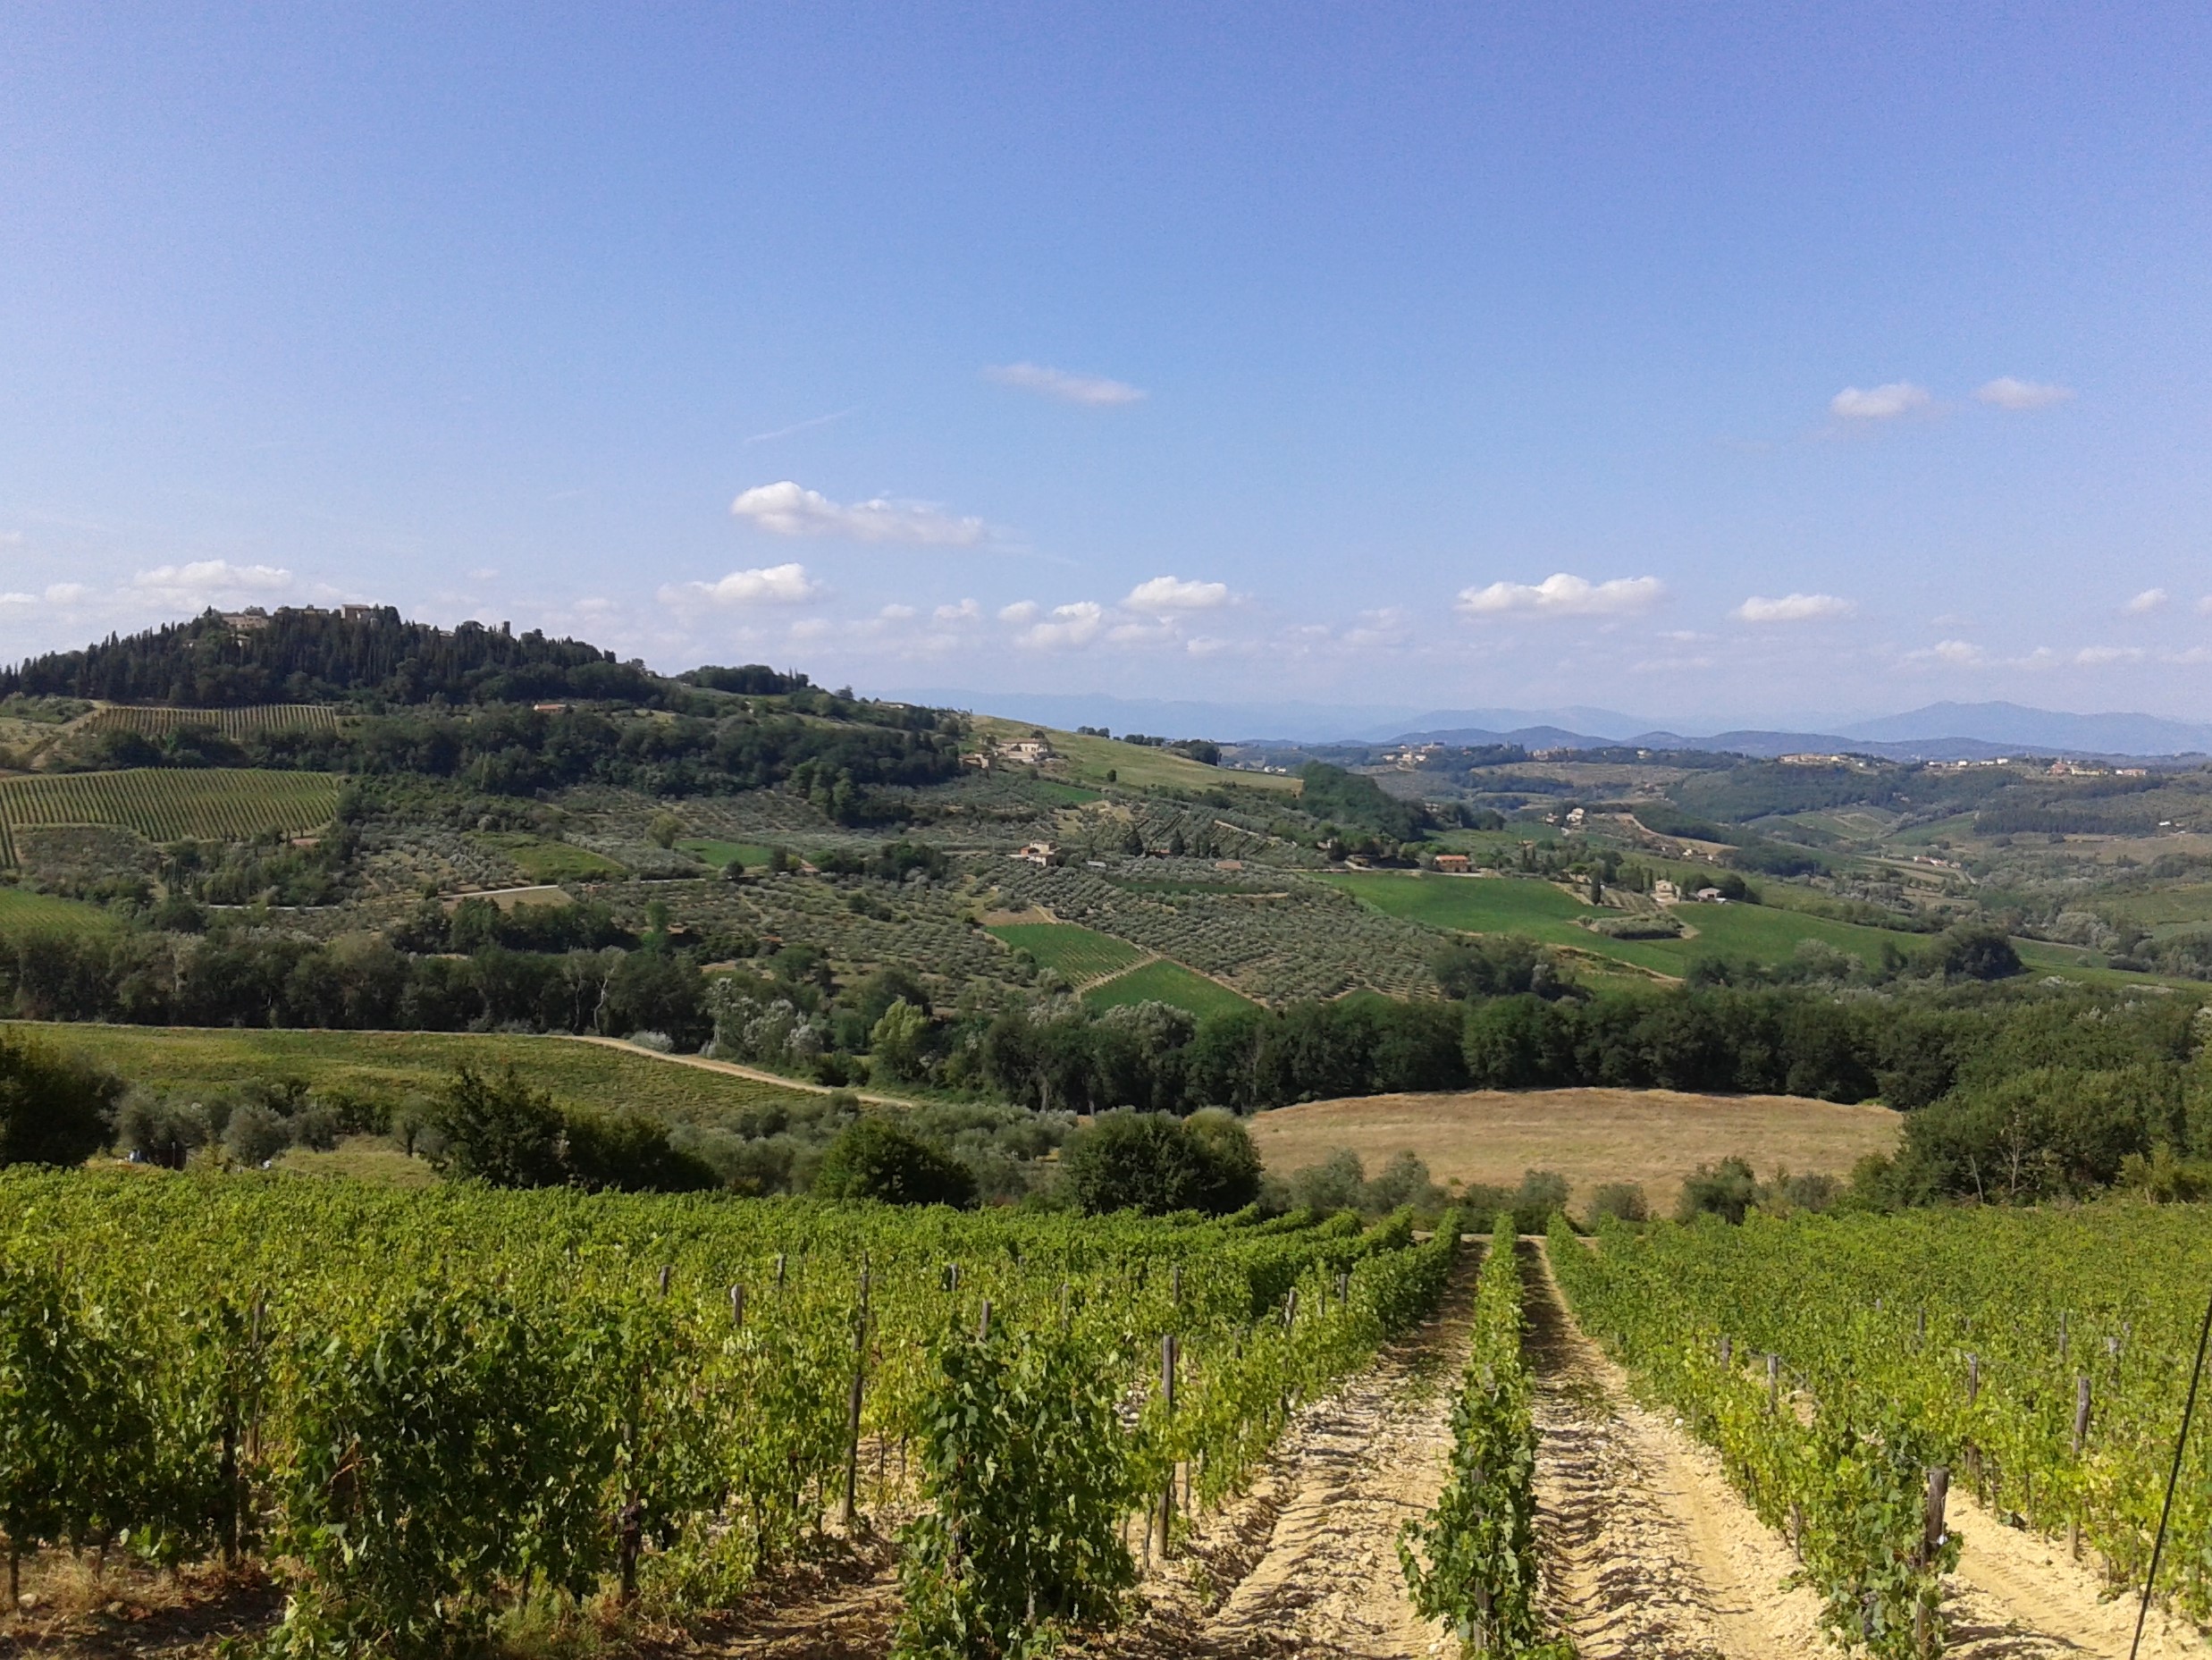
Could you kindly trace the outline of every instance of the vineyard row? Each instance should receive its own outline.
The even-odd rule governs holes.
[[[253,1556],[289,1581],[283,1648],[435,1653],[536,1607],[563,1614],[597,1597],[672,1612],[721,1606],[828,1524],[924,1502],[906,1539],[905,1653],[943,1654],[946,1632],[988,1631],[1005,1653],[1054,1625],[1111,1620],[1140,1547],[1168,1549],[1183,1511],[1220,1503],[1266,1454],[1293,1410],[1435,1308],[1453,1261],[1458,1218],[1421,1244],[1403,1215],[1364,1232],[1353,1222],[1011,1218],[761,1201],[473,1192],[383,1194],[290,1181],[6,1173],[0,1183],[0,1524],[11,1551],[127,1545],[158,1564]]]

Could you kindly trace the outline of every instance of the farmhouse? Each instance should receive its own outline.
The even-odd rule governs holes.
[[[1057,849],[1055,844],[1049,841],[1034,841],[1023,845],[1012,857],[1042,867],[1049,865]]]
[[[1434,866],[1438,872],[1447,873],[1467,873],[1470,867],[1470,860],[1468,855],[1457,853],[1438,853],[1434,859]]]

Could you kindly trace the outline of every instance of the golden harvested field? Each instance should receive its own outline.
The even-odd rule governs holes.
[[[1894,1150],[1903,1116],[1886,1108],[1778,1096],[1712,1096],[1666,1091],[1588,1088],[1532,1091],[1388,1095],[1311,1103],[1261,1113],[1247,1121],[1267,1169],[1279,1175],[1322,1160],[1337,1147],[1358,1151],[1372,1175],[1392,1155],[1409,1149],[1424,1159],[1438,1182],[1514,1184],[1529,1167],[1556,1171],[1572,1182],[1577,1208],[1604,1181],[1639,1181],[1656,1212],[1670,1212],[1684,1178],[1698,1166],[1734,1154],[1747,1158],[1763,1178],[1781,1166],[1796,1174],[1824,1172],[1845,1177],[1863,1154]]]

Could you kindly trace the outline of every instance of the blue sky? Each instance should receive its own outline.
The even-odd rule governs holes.
[[[1459,705],[1614,704],[1661,719],[1771,721],[1965,697],[2205,716],[2212,672],[2212,14],[2200,6],[1210,6],[14,7],[0,13],[0,655],[63,645],[214,603],[383,600],[440,621],[472,616],[582,634],[662,667],[763,658],[854,684]]]

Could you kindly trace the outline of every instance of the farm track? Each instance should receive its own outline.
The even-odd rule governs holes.
[[[1804,1660],[1842,1654],[1819,1630],[1819,1599],[1810,1588],[1782,1589],[1796,1558],[1728,1486],[1716,1454],[1692,1439],[1670,1415],[1636,1405],[1625,1376],[1575,1324],[1558,1291],[1540,1242],[1524,1243],[1530,1355],[1537,1378],[1539,1545],[1546,1555],[1547,1597],[1555,1617],[1574,1637],[1581,1660]],[[2093,1570],[2066,1559],[2064,1545],[2006,1527],[1955,1488],[1950,1517],[1965,1542],[1958,1571],[1947,1580],[1944,1609],[1952,1660],[2120,1660],[2128,1654],[2135,1605],[2130,1597],[2103,1600]],[[2146,1656],[2203,1656],[2212,1652],[2184,1623],[2152,1612],[2141,1653]]]
[[[1297,1414],[1269,1465],[1247,1495],[1202,1520],[1175,1559],[1147,1578],[1139,1611],[1123,1631],[1090,1639],[1072,1652],[1121,1660],[1197,1656],[1204,1660],[1267,1660],[1292,1655],[1332,1660],[1406,1660],[1442,1653],[1448,1646],[1442,1627],[1419,1620],[1408,1601],[1395,1542],[1404,1522],[1425,1513],[1440,1492],[1451,1445],[1450,1409],[1469,1346],[1476,1252],[1458,1270],[1440,1316],[1385,1352],[1374,1366]]]
[[[682,1055],[645,1049],[620,1039],[585,1033],[556,1032],[542,1034],[557,1041],[592,1044],[664,1063],[685,1066],[785,1087],[802,1093],[824,1095],[838,1092],[834,1086],[796,1080],[768,1070],[697,1055]],[[862,1091],[850,1091],[863,1103],[900,1108],[912,1108],[921,1104],[912,1100]]]

